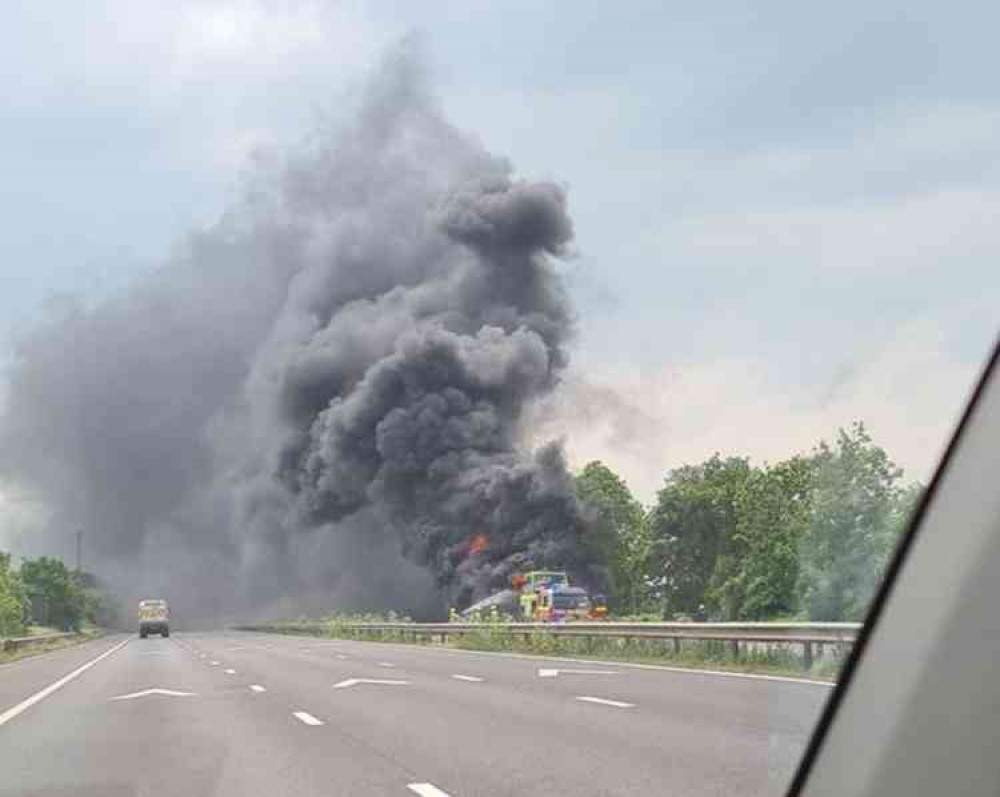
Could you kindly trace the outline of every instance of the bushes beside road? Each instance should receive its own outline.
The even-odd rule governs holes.
[[[78,631],[86,625],[95,626],[108,625],[111,611],[108,596],[91,574],[70,570],[61,560],[49,557],[22,560],[19,568],[15,567],[11,555],[0,552],[0,639],[25,635],[28,625],[35,624],[50,627],[58,631]]]

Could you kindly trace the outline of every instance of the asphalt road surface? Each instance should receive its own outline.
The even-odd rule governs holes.
[[[425,797],[560,795],[775,795],[782,794],[830,688],[789,681],[418,647],[235,632],[176,633],[167,639],[119,635],[0,667],[0,795],[46,795],[99,797],[293,795],[421,795]]]

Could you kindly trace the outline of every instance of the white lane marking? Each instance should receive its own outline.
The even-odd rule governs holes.
[[[219,666],[220,662],[216,660],[213,660],[209,662],[210,666]]]
[[[414,792],[422,797],[451,797],[447,793],[439,789],[431,783],[412,783],[407,785],[407,788]]]
[[[450,677],[457,680],[471,682],[482,682],[486,680],[480,677],[464,675],[460,674],[454,674]]]
[[[538,668],[538,677],[546,678],[559,676],[561,674],[601,675],[613,675],[618,674],[612,671],[602,670],[570,669],[552,669]]]
[[[158,688],[151,688],[142,691],[118,696],[111,698],[111,700],[128,700],[153,695],[161,695],[175,697],[194,696],[197,693]]]
[[[265,687],[257,684],[249,685],[250,690],[256,693],[262,693],[267,691]]]
[[[377,666],[383,667],[386,668],[394,668],[395,664],[388,662],[377,662]]]
[[[128,643],[131,639],[127,639],[84,664],[63,677],[0,714],[0,726],[2,726],[37,703],[44,699],[63,686],[74,679],[106,657],[112,654]]]
[[[292,714],[302,722],[307,725],[318,726],[325,724],[322,720],[320,720],[308,713],[303,711],[297,711]]]
[[[236,673],[235,669],[225,669],[223,673],[231,675],[237,674]]]
[[[360,684],[394,685],[392,686],[405,685],[409,685],[410,681],[402,680],[370,679],[360,678],[353,678],[344,680],[332,686],[336,689],[347,688]]]
[[[574,699],[580,701],[621,708],[631,708],[635,706],[633,704],[625,702],[589,696],[578,696]]]
[[[336,657],[339,660],[347,660],[348,658],[349,657],[343,654],[337,654]]]

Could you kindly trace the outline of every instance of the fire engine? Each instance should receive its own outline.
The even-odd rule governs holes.
[[[590,619],[591,603],[587,593],[583,588],[571,586],[566,572],[558,571],[533,571],[513,576],[511,580],[513,590],[518,594],[518,602],[522,619],[529,621],[544,622],[558,622],[581,619]]]

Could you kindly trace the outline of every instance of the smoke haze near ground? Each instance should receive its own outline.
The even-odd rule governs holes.
[[[9,375],[0,430],[0,475],[7,487],[41,497],[47,512],[42,539],[85,530],[87,564],[128,601],[153,594],[169,598],[181,616],[218,619],[332,609],[403,608],[425,617],[503,586],[511,572],[524,566],[562,566],[591,584],[604,579],[591,554],[587,531],[559,445],[522,450],[524,412],[558,383],[572,331],[572,312],[551,258],[565,254],[573,233],[562,186],[516,180],[509,165],[445,121],[428,89],[415,46],[408,41],[388,56],[371,79],[353,120],[290,155],[261,157],[249,174],[243,199],[213,228],[192,234],[169,262],[126,294],[90,309],[71,306],[21,339]]]

